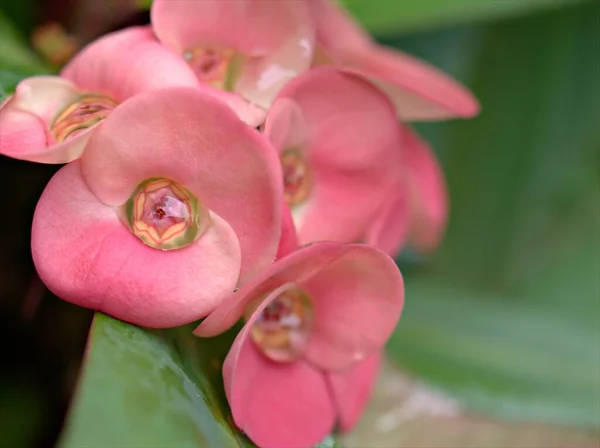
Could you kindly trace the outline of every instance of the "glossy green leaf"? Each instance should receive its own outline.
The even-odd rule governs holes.
[[[475,21],[500,17],[514,16],[535,11],[541,9],[563,6],[579,3],[579,0],[529,0],[507,1],[499,0],[431,0],[415,1],[381,0],[368,1],[364,0],[340,0],[345,7],[371,31],[379,35],[394,35],[400,32],[460,23],[471,23]]]
[[[192,335],[193,325],[167,330],[148,330],[116,320],[97,312],[89,337],[86,357],[78,388],[60,444],[60,448],[144,447],[148,446],[220,448],[235,447],[250,447],[255,446],[233,426],[222,383],[221,366],[238,329],[234,329],[215,338],[199,339]],[[319,447],[326,448],[335,447],[334,438],[329,438]]]
[[[86,358],[77,392],[60,446],[65,448],[121,446],[176,446],[231,447],[245,446],[242,440],[231,428],[224,402],[220,372],[220,365],[231,339],[229,334],[210,340],[200,340],[192,336],[190,327],[170,330],[146,330],[97,313],[89,337]]]
[[[599,234],[600,138],[597,127],[600,120],[600,6],[596,3],[524,19],[507,21],[474,32],[477,45],[465,46],[471,69],[461,75],[471,82],[484,107],[482,116],[472,121],[451,123],[435,128],[434,140],[439,144],[452,199],[452,215],[446,243],[428,270],[407,278],[407,310],[390,344],[391,352],[401,364],[435,386],[453,394],[472,409],[520,419],[534,419],[600,428],[600,238]],[[421,42],[419,54],[433,62],[444,61],[444,47],[422,45],[428,36],[395,42],[406,49],[415,50]]]

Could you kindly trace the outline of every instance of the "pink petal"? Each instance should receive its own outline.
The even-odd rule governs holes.
[[[267,298],[256,311],[236,338],[224,363],[223,372],[225,387],[235,423],[242,430],[259,446],[271,448],[283,448],[310,447],[322,441],[333,429],[335,413],[324,374],[301,362],[285,363],[275,363],[269,360],[260,353],[249,336],[249,328],[258,315],[271,300]],[[279,289],[271,293],[271,299],[283,292]]]
[[[448,197],[443,172],[435,155],[427,143],[407,127],[403,132],[404,161],[406,168],[412,214],[410,229],[410,242],[419,251],[428,252],[433,250],[440,244],[445,232],[448,215]]]
[[[479,104],[472,94],[464,87],[439,70],[407,54],[374,44],[368,48],[361,48],[339,54],[334,58],[336,62],[353,73],[359,74],[370,80],[384,91],[392,99],[401,118],[406,121],[417,120],[438,120],[458,117],[469,118],[479,113]]]
[[[386,175],[387,167],[380,170],[369,170],[353,172],[331,172],[315,169],[313,173],[314,181],[313,190],[303,209],[297,216],[296,223],[298,230],[298,237],[300,244],[326,240],[330,241],[351,242],[360,240],[377,217],[377,213],[383,203],[386,193],[390,187],[390,180]]]
[[[387,255],[372,247],[360,245],[348,245],[344,254],[309,278],[301,282],[301,286],[312,299],[314,310],[314,324],[304,357],[318,368],[330,371],[341,370],[365,358],[382,347],[389,338],[400,317],[404,300],[404,290],[402,277],[393,260]]]
[[[362,359],[381,347],[388,339],[398,320],[403,306],[403,284],[402,277],[393,261],[382,252],[368,246],[321,242],[300,248],[276,262],[241,288],[205,319],[195,331],[196,335],[208,337],[224,331],[234,325],[242,316],[251,301],[265,294],[269,294],[286,284],[293,283],[304,289],[313,301],[315,320],[305,358],[320,368],[327,370],[341,370]]]
[[[106,35],[85,47],[63,70],[61,75],[77,84],[83,90],[105,94],[120,102],[145,91],[174,86],[185,86],[201,88],[194,73],[187,63],[166,49],[156,40],[150,27],[133,27]]]
[[[285,203],[282,208],[282,228],[281,237],[276,257],[276,259],[282,258],[298,248],[298,241],[294,223],[291,212]]]
[[[127,200],[141,181],[153,177],[164,177],[179,182],[193,193],[209,209],[225,220],[236,232],[242,252],[242,282],[274,260],[280,237],[282,192],[280,163],[275,152],[262,135],[242,122],[220,101],[191,88],[170,88],[139,95],[124,103],[109,116],[91,138],[82,161],[83,174],[89,187],[100,200],[109,205],[121,205]]]
[[[239,93],[246,99],[266,109],[281,86],[300,72],[307,69],[312,61],[314,42],[314,28],[305,4],[295,0],[231,0],[227,1],[211,0],[198,1],[178,0],[154,0],[151,12],[153,28],[160,41],[179,56],[187,50],[208,46],[232,49],[246,56],[244,67],[234,90]]]
[[[325,50],[334,54],[344,51],[351,48],[358,48],[367,46],[372,43],[372,39],[368,33],[359,25],[343,7],[339,6],[335,0],[307,0],[312,16],[316,23],[318,43],[323,46]]]
[[[369,222],[378,210],[393,179],[392,162],[397,158],[400,139],[395,111],[386,97],[371,85],[358,77],[344,73],[330,67],[321,67],[301,75],[288,84],[279,95],[267,117],[265,125],[265,132],[279,152],[286,148],[304,146],[308,165],[312,170],[314,185],[306,204],[303,219],[297,222],[300,243],[326,239],[349,242],[354,241],[363,235]]]
[[[240,120],[252,127],[255,128],[264,122],[267,112],[263,109],[248,102],[235,93],[214,89],[204,85],[202,91],[226,103],[236,114]]]
[[[296,78],[283,89],[276,102],[282,99],[290,100],[296,103],[303,118],[303,122],[296,117],[292,120],[290,133],[299,122],[306,126],[309,140],[307,151],[313,162],[322,165],[328,165],[337,170],[358,170],[366,167],[387,165],[379,158],[397,153],[400,136],[397,129],[397,119],[392,105],[387,98],[369,83],[354,75],[342,72],[332,67],[319,67]],[[270,119],[276,120],[278,111],[267,117],[266,129]]]
[[[287,148],[300,148],[304,147],[308,144],[309,134],[309,130],[302,111],[299,105],[292,99],[284,97],[279,97],[273,104],[269,111],[267,119],[264,125],[264,134],[269,140],[278,153],[282,153]]]
[[[65,107],[75,101],[80,96],[81,92],[77,85],[67,80],[57,76],[37,76],[28,78],[19,83],[14,94],[9,102],[4,105],[1,110],[2,114],[11,109],[16,109],[36,115],[49,127],[51,123],[59,112]]]
[[[366,405],[372,394],[379,371],[381,366],[382,356],[380,352],[376,352],[365,360],[340,373],[327,373],[326,375],[337,410],[338,421],[340,429],[345,432],[352,430],[359,420]]]
[[[365,243],[373,246],[387,253],[391,256],[395,256],[399,253],[407,238],[411,221],[411,206],[405,180],[401,180],[389,191],[388,196],[380,210],[378,215],[373,221],[365,236]]]
[[[76,100],[81,93],[75,84],[59,77],[51,76],[41,76],[28,78],[20,82],[13,96],[0,108],[0,153],[10,157],[42,163],[65,163],[78,158],[81,154],[90,135],[91,128],[60,144],[55,144],[55,140],[50,131],[50,126],[57,115],[66,107]]]
[[[270,293],[282,285],[289,283],[299,283],[316,274],[354,246],[328,242],[319,242],[298,249],[267,267],[265,270],[249,281],[205,319],[194,332],[197,336],[208,337],[216,335],[233,326],[243,315],[248,304],[256,298],[266,293]]]
[[[145,245],[120,221],[114,208],[101,203],[88,188],[82,176],[80,161],[74,161],[64,167],[53,177],[42,195],[35,212],[32,227],[32,254],[38,273],[48,288],[58,296],[77,305],[105,312],[123,320],[149,327],[170,327],[188,323],[206,315],[230,293],[237,282],[240,264],[240,249],[234,232],[220,217],[212,215],[212,224],[194,244],[183,249],[164,252]]]
[[[0,111],[0,154],[14,158],[24,160],[36,161],[39,156],[47,152],[48,142],[47,127],[43,120],[33,114],[11,107],[9,102],[6,107]]]

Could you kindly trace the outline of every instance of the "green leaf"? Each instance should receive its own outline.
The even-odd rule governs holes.
[[[50,70],[34,52],[28,47],[23,38],[18,31],[8,19],[0,12],[0,69],[16,69],[25,70],[29,72],[35,71],[42,72],[49,72]]]
[[[15,24],[19,30],[28,34],[33,30],[36,18],[38,18],[40,10],[39,5],[39,1],[35,0],[0,0],[0,12],[9,19],[11,23]],[[4,25],[3,23],[0,27],[1,30]]]
[[[226,407],[220,372],[221,364],[232,338],[232,332],[206,341],[193,337],[191,326],[167,330],[146,330],[97,313],[89,336],[87,353],[79,386],[65,431],[59,446],[66,448],[123,446],[232,447],[244,447],[244,442],[228,422],[229,414]]]
[[[581,0],[529,0],[507,1],[479,0],[434,0],[412,1],[388,0],[340,0],[343,5],[362,23],[372,32],[381,35],[396,35],[401,32],[461,23],[468,23],[481,20],[519,15],[536,11],[540,9],[577,4]]]
[[[0,12],[0,104],[9,95],[14,92],[17,84],[23,79],[27,77],[45,73],[51,73],[52,69],[45,65],[42,61],[25,43],[22,37],[6,17]]]
[[[77,393],[59,447],[64,448],[101,448],[117,446],[130,447],[147,446],[220,448],[235,447],[250,447],[255,446],[233,426],[223,387],[221,372],[222,363],[239,328],[235,328],[215,338],[202,339],[192,336],[193,325],[167,330],[148,330],[116,320],[100,313],[96,313],[89,338],[86,359]],[[331,437],[315,448],[330,448],[335,446],[335,440]]]
[[[427,381],[459,398],[469,408],[510,418],[533,419],[600,428],[600,238],[599,234],[600,138],[597,127],[600,120],[600,37],[599,4],[587,4],[565,10],[500,23],[485,29],[473,30],[477,45],[466,45],[470,73],[462,73],[464,79],[470,79],[483,106],[483,114],[475,120],[450,123],[435,128],[434,140],[439,145],[452,199],[452,214],[445,245],[428,270],[407,278],[407,310],[390,344],[391,352],[401,364]],[[448,48],[422,45],[420,55],[434,62],[443,61]],[[419,40],[427,42],[427,36],[395,42],[405,49],[415,49]]]

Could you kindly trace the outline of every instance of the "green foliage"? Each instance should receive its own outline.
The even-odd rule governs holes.
[[[400,32],[460,23],[467,23],[499,17],[513,16],[536,11],[542,9],[578,3],[580,0],[523,0],[513,1],[491,0],[431,0],[413,1],[391,0],[340,0],[342,4],[370,30],[379,35],[395,35]]]
[[[193,325],[167,330],[148,330],[116,320],[97,312],[89,337],[85,364],[68,422],[59,446],[63,448],[129,446],[162,446],[185,447],[199,446],[205,448],[250,447],[255,446],[233,426],[223,387],[221,372],[222,364],[239,327],[215,338],[202,339],[192,336]],[[334,438],[329,438],[316,448],[330,448],[335,446]]]
[[[40,58],[31,50],[28,47],[25,41],[20,33],[0,10],[0,69],[24,70],[34,73],[47,71],[48,67],[44,65]]]
[[[438,64],[452,68],[448,53],[461,59],[461,76],[471,81],[483,105],[483,115],[472,121],[420,127],[441,149],[452,201],[452,215],[446,243],[428,270],[407,281],[407,311],[389,347],[394,356],[412,372],[456,396],[473,409],[520,419],[538,419],[600,428],[600,250],[599,221],[600,89],[600,7],[595,3],[530,18],[499,23],[482,30],[458,31],[453,40],[445,33],[395,42]]]
[[[225,399],[221,376],[221,365],[234,336],[232,332],[210,340],[194,338],[191,326],[167,330],[147,330],[119,321],[99,313],[95,317],[89,338],[85,365],[61,447],[154,446],[198,446],[220,448],[245,446],[246,442],[229,423],[230,416]]]
[[[39,6],[40,0],[0,0],[0,10],[6,18],[20,30],[23,34],[28,34],[33,30],[35,19],[35,14],[40,10],[35,6]],[[0,33],[4,32],[5,21],[0,21]]]
[[[51,69],[45,65],[42,61],[27,45],[17,29],[12,24],[0,11],[0,103],[10,94],[12,93],[19,81],[26,77],[38,74],[46,73],[50,73]]]

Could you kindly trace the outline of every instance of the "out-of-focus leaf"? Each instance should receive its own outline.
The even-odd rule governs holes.
[[[512,16],[536,11],[540,9],[578,4],[581,0],[433,0],[411,1],[387,0],[340,0],[345,7],[371,31],[379,35],[392,35],[402,32],[453,24],[464,23],[493,18]]]
[[[600,252],[599,167],[600,157],[600,37],[599,4],[588,3],[575,8],[499,23],[479,32],[480,45],[471,46],[477,57],[470,78],[483,106],[483,114],[475,120],[445,124],[436,132],[452,198],[452,214],[446,243],[428,270],[407,281],[407,310],[390,344],[391,353],[409,370],[454,395],[470,408],[511,418],[536,419],[600,428]],[[444,54],[436,55],[434,45],[419,54],[433,62],[444,61]],[[405,48],[417,39],[396,42]]]
[[[40,9],[34,4],[39,4],[40,2],[36,0],[0,0],[0,12],[14,24],[23,32],[30,33],[34,26],[35,17],[34,16]],[[4,28],[4,23],[2,22],[0,29]]]
[[[45,65],[42,61],[25,43],[22,37],[13,25],[0,10],[0,104],[9,95],[13,92],[19,81],[29,76],[46,73],[50,73],[51,69]]]
[[[97,312],[89,337],[87,353],[79,386],[62,439],[58,446],[62,448],[102,448],[116,446],[133,447],[151,446],[220,448],[233,447],[254,447],[252,443],[233,426],[224,392],[221,373],[222,363],[235,336],[237,328],[215,338],[199,339],[192,335],[193,325],[167,330],[148,330],[116,320]],[[335,446],[334,438],[329,438],[317,447],[328,448]]]
[[[12,23],[0,12],[0,69],[25,70],[29,72],[33,71],[46,72],[50,70],[42,61],[26,44],[24,40]]]

